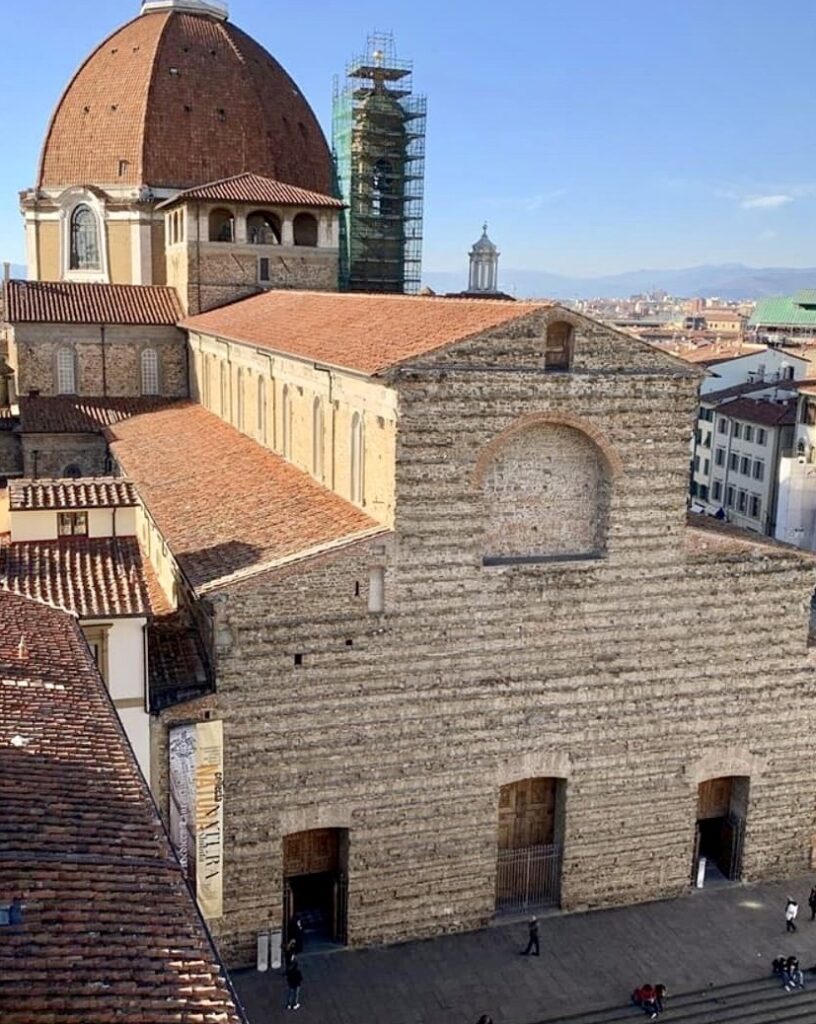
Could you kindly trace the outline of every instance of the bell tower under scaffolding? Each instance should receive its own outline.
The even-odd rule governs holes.
[[[366,53],[349,62],[343,84],[335,77],[333,104],[333,145],[338,191],[347,206],[341,221],[340,290],[415,294],[420,288],[423,227],[424,180],[427,98],[412,93],[412,62],[397,59],[392,34],[376,33],[368,37]]]

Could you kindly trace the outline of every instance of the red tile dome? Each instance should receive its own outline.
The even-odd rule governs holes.
[[[149,10],[120,28],[93,52],[70,82],[53,115],[42,152],[38,183],[40,187],[146,185],[155,188],[184,188],[250,171],[296,186],[325,193],[331,191],[331,155],[318,121],[293,80],[264,48],[224,18],[169,5],[169,10]]]

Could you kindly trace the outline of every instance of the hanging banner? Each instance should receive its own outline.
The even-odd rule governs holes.
[[[223,910],[223,733],[221,720],[171,727],[169,736],[170,786],[170,834],[187,879],[194,889],[201,912],[207,920],[222,917]]]

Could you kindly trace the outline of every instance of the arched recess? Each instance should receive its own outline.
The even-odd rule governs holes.
[[[546,329],[544,361],[545,369],[549,371],[567,371],[572,368],[574,349],[574,328],[572,324],[565,320],[559,318],[549,323]]]
[[[713,778],[731,776],[746,776],[755,780],[762,776],[767,766],[767,760],[751,752],[748,748],[737,746],[724,747],[709,751],[686,766],[684,776],[690,787],[696,790],[701,783]]]
[[[209,215],[209,242],[233,242],[235,237],[235,220],[233,212],[226,208],[216,208],[211,211]]]
[[[247,240],[250,245],[281,245],[281,221],[277,214],[270,211],[260,210],[251,212],[247,218]]]
[[[318,244],[318,223],[316,218],[312,214],[306,213],[300,213],[295,216],[293,223],[293,230],[294,244],[297,246],[316,247]]]
[[[154,396],[160,394],[159,375],[159,359],[157,350],[153,348],[146,348],[142,350],[140,359],[141,379],[141,394],[147,396]],[[204,370],[205,382],[205,405],[209,406],[210,389],[209,376],[210,365],[205,356],[205,366]]]
[[[521,418],[508,427],[484,448],[478,459],[473,481],[481,493],[483,522],[482,555],[485,565],[598,558],[605,555],[614,479],[623,470],[620,458],[608,440],[591,424],[568,414],[541,413]]]

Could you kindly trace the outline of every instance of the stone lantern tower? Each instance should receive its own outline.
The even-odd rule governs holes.
[[[481,294],[498,293],[498,269],[499,251],[487,234],[487,226],[485,222],[482,236],[474,245],[470,253],[470,269],[468,293]]]

